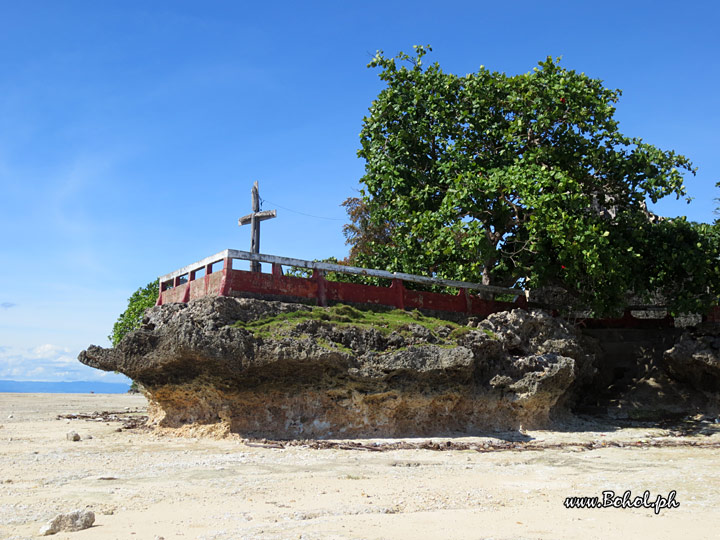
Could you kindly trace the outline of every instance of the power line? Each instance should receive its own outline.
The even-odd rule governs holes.
[[[271,205],[276,206],[287,211],[297,214],[318,219],[330,220],[337,221],[345,221],[347,218],[335,218],[319,216],[314,215],[294,210],[288,208],[266,199],[260,198],[261,208],[263,203],[267,202]]]

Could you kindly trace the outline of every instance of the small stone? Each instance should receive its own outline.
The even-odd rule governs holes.
[[[12,414],[11,413],[8,417],[8,419],[10,419],[14,418],[14,415]]]
[[[92,435],[88,434],[89,435],[84,436],[84,439],[88,440],[93,439]]]
[[[92,526],[95,520],[95,516],[93,512],[88,510],[77,510],[67,513],[59,514],[40,529],[40,536],[52,535],[64,531],[70,532],[83,530]]]
[[[76,441],[80,441],[81,439],[80,435],[76,432],[75,431],[71,431],[66,434],[66,438],[67,440],[75,442]]]

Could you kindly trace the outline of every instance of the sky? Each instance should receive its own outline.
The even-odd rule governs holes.
[[[237,218],[250,212],[250,188],[258,180],[264,209],[277,209],[278,217],[262,223],[261,252],[310,260],[348,254],[341,228],[347,221],[341,202],[357,194],[365,164],[357,156],[362,119],[383,87],[376,70],[365,68],[378,49],[391,56],[421,43],[433,46],[428,60],[439,62],[444,71],[465,75],[481,67],[510,74],[526,73],[548,56],[562,57],[562,64],[624,91],[615,113],[622,133],[689,157],[699,171],[686,179],[692,202],[662,201],[652,208],[661,215],[713,222],[720,168],[717,128],[720,122],[719,4],[713,1],[499,2],[396,2],[391,0],[358,2],[114,1],[0,1],[0,229],[0,379],[52,381],[95,380],[122,382],[125,377],[88,368],[75,360],[79,352],[91,344],[110,346],[107,337],[132,292],[161,275],[228,248],[249,250],[250,227],[238,227]]]

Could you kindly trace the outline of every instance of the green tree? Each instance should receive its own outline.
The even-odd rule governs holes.
[[[659,273],[643,261],[649,243],[668,236],[657,232],[646,209],[646,200],[656,201],[668,195],[686,197],[683,174],[695,172],[688,158],[621,134],[613,116],[620,91],[605,88],[601,81],[561,67],[558,60],[548,58],[529,73],[513,76],[481,69],[465,76],[444,73],[437,63],[425,66],[422,59],[431,48],[416,45],[414,57],[402,53],[391,59],[378,52],[368,67],[381,69],[379,76],[386,84],[364,118],[358,155],[366,161],[361,198],[347,205],[352,223],[345,229],[354,264],[507,286],[520,282],[531,288],[558,284],[599,314],[621,308],[629,290],[646,297],[659,288],[669,294],[669,301],[677,306],[688,304],[688,294],[707,293],[707,283],[695,282],[679,291],[672,288],[674,271]],[[693,237],[703,232],[686,224],[663,224],[658,230],[679,229]],[[670,247],[688,256],[686,247],[675,240]],[[695,247],[690,249],[697,262],[708,259]]]
[[[367,276],[361,276],[339,272],[329,271],[324,276],[326,280],[339,282],[364,283],[377,284],[378,280],[370,281]],[[289,276],[309,279],[313,277],[313,270],[308,268],[294,266],[284,271],[285,275]],[[330,263],[345,266],[350,265],[347,258],[339,261],[336,257],[333,256],[318,260],[314,258],[313,262],[319,262]]]
[[[347,242],[351,246],[348,261],[356,261],[362,258],[371,258],[373,254],[375,245],[390,243],[392,239],[391,224],[387,220],[378,223],[372,220],[367,202],[361,198],[355,197],[349,197],[341,204],[346,210],[351,222],[343,226],[343,232]]]
[[[155,280],[140,288],[135,291],[128,300],[128,305],[125,311],[119,316],[117,321],[114,323],[112,333],[107,337],[115,347],[127,333],[139,327],[145,312],[145,310],[155,305],[159,294],[158,281]]]

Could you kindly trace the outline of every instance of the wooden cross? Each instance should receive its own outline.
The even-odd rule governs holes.
[[[259,193],[258,182],[255,181],[251,191],[252,209],[252,213],[242,217],[238,221],[239,226],[251,224],[251,253],[259,254],[260,238],[260,222],[269,219],[276,217],[276,210],[272,210],[260,211],[259,200]],[[252,260],[250,268],[252,272],[261,272],[261,263]]]

